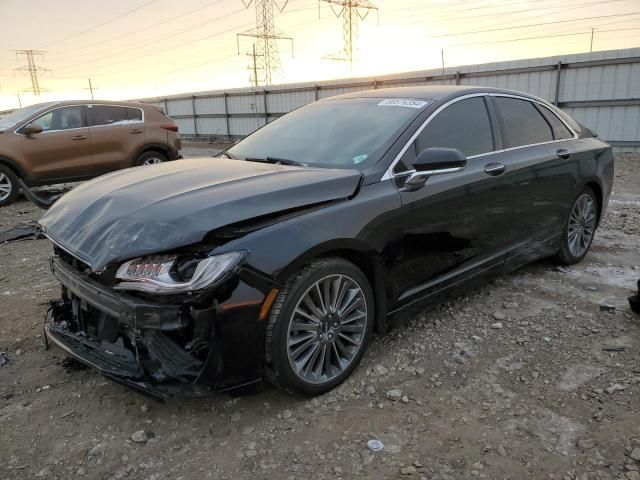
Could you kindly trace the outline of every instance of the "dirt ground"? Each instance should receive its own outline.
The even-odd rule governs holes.
[[[626,301],[640,275],[640,155],[622,155],[618,158],[614,195],[590,253],[580,265],[562,269],[545,260],[498,279],[472,295],[429,310],[417,310],[397,317],[391,334],[377,335],[353,377],[331,393],[314,399],[296,398],[269,387],[250,397],[234,398],[220,395],[198,400],[173,399],[162,405],[107,381],[91,370],[75,370],[63,365],[64,356],[58,348],[43,349],[42,325],[46,301],[57,296],[58,285],[48,271],[50,246],[45,239],[0,245],[0,348],[9,362],[0,367],[0,479],[208,479],[407,478],[426,479],[640,479],[640,317],[631,313]],[[24,200],[0,210],[0,231],[39,216],[41,211]],[[382,441],[385,447],[375,454],[366,447],[371,438]],[[603,303],[616,307],[614,312],[600,311]]]

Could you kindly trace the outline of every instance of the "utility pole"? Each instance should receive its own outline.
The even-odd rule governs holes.
[[[286,40],[291,42],[291,51],[293,57],[293,39],[276,30],[274,22],[274,8],[281,12],[286,8],[288,0],[279,3],[275,0],[241,0],[247,9],[253,4],[255,9],[256,26],[255,27],[237,35],[238,54],[240,54],[240,37],[250,37],[256,39],[255,52],[248,55],[253,56],[254,72],[261,70],[263,74],[263,78],[254,77],[254,86],[260,84],[269,85],[272,83],[273,77],[279,73],[281,69],[281,63],[278,48],[278,40]]]
[[[372,10],[378,11],[377,7],[369,0],[319,0],[319,4],[324,3],[328,4],[336,17],[343,19],[343,34],[344,46],[342,51],[336,54],[330,55],[324,58],[348,62],[352,70],[354,57],[357,52],[357,42],[359,27],[359,23],[364,20]]]
[[[15,94],[17,95],[18,102],[19,104],[19,108],[22,108],[22,105],[20,93]]]
[[[593,47],[594,35],[595,29],[593,26],[591,29],[590,52],[593,52]]]
[[[259,78],[258,75],[258,68],[257,61],[258,55],[256,52],[256,47],[255,42],[252,47],[252,53],[249,53],[246,55],[252,57],[252,66],[247,68],[252,71],[252,73],[249,78],[250,84],[255,87],[257,87]]]
[[[91,78],[88,78],[88,81],[89,87],[85,89],[88,90],[89,90],[91,95],[91,99],[94,100],[94,90],[97,90],[97,88],[94,88],[92,84]]]
[[[441,54],[442,70],[442,74],[444,74],[445,70],[445,64],[444,53],[444,49],[441,49]]]
[[[17,57],[21,55],[25,56],[27,60],[27,65],[16,69],[18,71],[25,71],[29,73],[31,81],[31,91],[36,96],[40,95],[43,90],[40,86],[38,75],[43,72],[50,71],[47,69],[37,66],[34,58],[39,57],[43,58],[45,52],[36,50],[14,50]]]

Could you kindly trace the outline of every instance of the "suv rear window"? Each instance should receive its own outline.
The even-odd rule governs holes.
[[[142,110],[138,108],[128,108],[127,106],[126,110],[127,116],[129,121],[142,121]]]
[[[531,102],[519,99],[504,97],[494,97],[499,111],[502,117],[505,134],[505,147],[510,148],[552,141],[554,139],[552,131],[549,124]]]
[[[97,105],[93,105],[88,108],[89,118],[89,126],[95,126],[110,125],[127,122],[128,120],[127,112],[125,107],[117,106]]]

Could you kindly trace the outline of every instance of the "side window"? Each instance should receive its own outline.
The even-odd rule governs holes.
[[[519,99],[498,96],[494,97],[499,111],[502,117],[504,125],[505,133],[504,143],[507,148],[515,147],[546,142],[553,140],[553,134],[549,124],[531,102]]]
[[[142,110],[137,108],[130,108],[126,108],[127,117],[129,121],[141,122],[143,118],[142,117]]]
[[[468,157],[490,152],[494,150],[490,120],[483,97],[474,97],[453,103],[435,116],[420,134],[416,141],[417,153],[431,147],[456,148]]]
[[[81,106],[71,106],[69,107],[64,107],[53,110],[35,120],[31,123],[39,125],[43,128],[43,131],[47,131],[64,130],[76,128],[81,128],[85,126],[82,108]]]
[[[547,121],[551,126],[553,130],[555,139],[569,139],[573,138],[573,135],[563,122],[552,111],[545,107],[539,105],[539,109]]]
[[[43,131],[47,131],[51,130],[51,125],[53,117],[53,111],[51,111],[31,122],[29,123],[42,127]]]
[[[128,119],[126,108],[118,106],[97,105],[93,105],[88,108],[89,116],[89,125],[94,126],[111,125],[126,122]]]
[[[63,130],[75,128],[80,128],[85,126],[83,116],[83,108],[80,106],[74,106],[70,107],[65,107],[54,110],[54,113],[52,125],[52,129],[56,129]]]

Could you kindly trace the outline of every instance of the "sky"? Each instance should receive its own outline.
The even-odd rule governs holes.
[[[173,94],[249,86],[252,40],[236,35],[255,26],[255,12],[252,3],[247,9],[241,0],[30,0],[0,0],[0,111],[49,100],[90,98],[89,77],[97,99],[126,99],[160,97]],[[368,0],[378,8],[360,22],[356,56],[353,64],[327,59],[344,47],[342,21],[328,5],[317,0],[289,0],[281,13],[276,9],[275,28],[293,39],[293,52],[289,41],[278,42],[282,68],[273,75],[273,84],[385,74],[442,67],[442,56],[446,67],[590,51],[593,28],[593,51],[640,47],[640,0],[496,0],[480,1],[456,0]],[[27,73],[16,69],[26,65],[26,59],[12,50],[35,49],[45,52],[36,58],[36,64],[49,70],[40,72],[40,85],[45,91],[39,97],[27,92],[31,84]],[[274,0],[282,7],[286,0]]]

